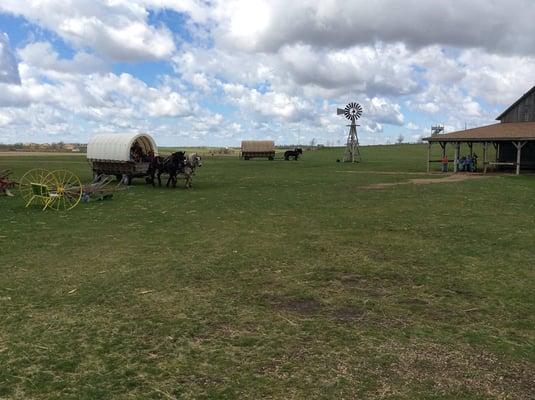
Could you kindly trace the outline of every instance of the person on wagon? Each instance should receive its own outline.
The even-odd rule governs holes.
[[[143,152],[141,146],[136,142],[132,145],[131,152],[131,158],[136,162],[140,162],[142,158],[143,154]]]

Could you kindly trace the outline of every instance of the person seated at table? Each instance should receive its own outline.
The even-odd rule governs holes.
[[[459,163],[459,170],[462,171],[466,171],[466,157],[464,156],[460,158]]]
[[[465,168],[467,172],[472,172],[472,157],[473,156],[470,155],[466,156],[465,164]]]

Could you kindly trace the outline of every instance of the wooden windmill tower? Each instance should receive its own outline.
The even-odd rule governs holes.
[[[363,110],[360,104],[351,102],[343,109],[337,108],[337,115],[344,114],[346,118],[351,121],[351,125],[347,125],[350,127],[346,145],[346,149],[343,160],[345,162],[360,162],[361,158],[359,149],[359,145],[357,133],[357,126],[356,122],[362,115]]]

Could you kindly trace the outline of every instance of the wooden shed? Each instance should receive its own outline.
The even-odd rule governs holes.
[[[535,86],[526,93],[499,116],[497,118],[501,123],[460,131],[435,135],[423,139],[428,142],[428,152],[427,163],[429,172],[431,163],[442,161],[431,159],[431,145],[437,143],[441,146],[443,158],[446,153],[446,147],[449,143],[455,147],[454,172],[457,172],[458,161],[460,156],[460,144],[467,144],[472,154],[474,143],[480,143],[483,148],[483,171],[487,172],[489,165],[501,169],[514,169],[518,175],[521,169],[535,169]],[[488,160],[488,145],[495,146],[495,160]]]

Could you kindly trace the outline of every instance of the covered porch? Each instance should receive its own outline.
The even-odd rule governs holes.
[[[428,142],[427,161],[427,171],[430,172],[432,163],[443,163],[448,152],[447,145],[452,146],[454,151],[454,159],[447,162],[453,163],[453,172],[459,172],[459,163],[461,155],[461,146],[464,145],[468,148],[470,159],[474,158],[474,145],[481,146],[482,154],[480,159],[482,170],[485,174],[490,167],[499,170],[513,170],[518,176],[522,170],[535,170],[535,123],[529,122],[522,123],[503,123],[440,135],[434,135],[424,139]],[[436,143],[441,147],[441,159],[432,159],[432,145]]]

